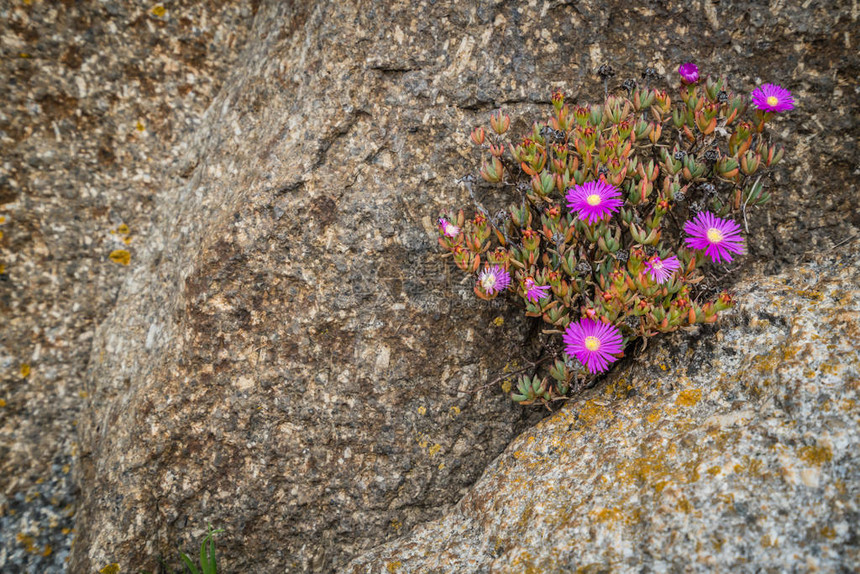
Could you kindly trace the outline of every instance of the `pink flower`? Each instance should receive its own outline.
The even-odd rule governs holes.
[[[568,190],[566,197],[570,211],[575,211],[578,217],[590,224],[594,223],[616,212],[623,203],[619,198],[621,195],[619,190],[614,186],[602,180],[587,182],[582,185],[578,185]]]
[[[790,92],[778,85],[767,83],[754,90],[751,95],[753,105],[758,109],[767,112],[781,112],[790,110],[794,108],[794,101]]]
[[[590,373],[595,374],[607,370],[610,364],[618,359],[614,356],[623,351],[623,340],[619,329],[614,326],[586,318],[577,323],[570,323],[565,331],[563,338],[566,345],[565,350],[568,355],[575,356],[587,369]]]
[[[448,221],[443,217],[438,218],[438,223],[440,231],[443,235],[450,238],[454,238],[458,236],[460,232],[460,228],[453,224]]]
[[[698,213],[694,219],[685,223],[684,230],[690,237],[684,239],[685,244],[692,249],[704,250],[714,263],[727,262],[732,262],[732,253],[739,254],[744,253],[743,239],[740,235],[740,226],[732,220],[725,220],[716,217],[708,211]]]
[[[671,256],[662,261],[656,254],[650,260],[646,261],[645,265],[652,280],[659,284],[665,283],[681,266],[680,262],[677,257]]]
[[[549,286],[541,286],[537,285],[532,277],[527,277],[524,282],[523,287],[525,297],[533,303],[548,296],[550,288]]]
[[[511,281],[510,275],[498,265],[485,268],[479,276],[479,285],[484,292],[489,295],[493,295],[504,290],[510,285]]]
[[[692,84],[697,82],[699,78],[698,68],[693,62],[688,62],[680,65],[678,71],[684,84]]]

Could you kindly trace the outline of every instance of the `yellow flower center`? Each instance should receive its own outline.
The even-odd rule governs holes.
[[[600,204],[601,200],[600,196],[597,194],[590,194],[586,199],[587,203],[591,206],[596,206]]]
[[[482,280],[482,285],[485,290],[490,290],[496,283],[496,275],[491,273],[484,276]]]
[[[658,270],[663,268],[663,262],[658,259],[652,262],[652,268],[653,268]]]
[[[769,106],[774,107],[778,105],[779,101],[777,97],[775,96],[769,96],[766,101]]]
[[[715,228],[710,228],[707,232],[707,239],[712,243],[718,243],[723,241],[724,237],[721,231]]]
[[[584,344],[586,348],[590,351],[597,351],[600,347],[600,340],[593,336],[589,336],[585,338]]]

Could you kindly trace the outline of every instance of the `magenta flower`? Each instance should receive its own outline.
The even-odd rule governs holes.
[[[663,260],[655,255],[645,263],[646,268],[652,280],[659,284],[665,283],[681,266],[677,257],[671,256]]]
[[[441,233],[447,237],[454,238],[458,236],[460,232],[460,228],[448,221],[443,217],[439,217],[438,222],[439,228]]]
[[[793,109],[794,105],[794,101],[790,92],[778,85],[767,83],[754,90],[751,95],[753,105],[758,109],[767,112],[781,112]]]
[[[523,286],[524,290],[524,294],[529,301],[533,303],[548,296],[550,288],[549,286],[541,286],[537,285],[532,277],[527,277],[524,282]]]
[[[485,268],[479,276],[479,283],[484,292],[489,295],[493,295],[504,290],[510,285],[511,281],[510,275],[497,264],[491,267]]]
[[[704,250],[714,263],[727,262],[732,262],[732,253],[739,254],[744,253],[743,239],[740,235],[740,227],[735,221],[717,218],[708,211],[697,213],[694,219],[684,224],[684,232],[691,236],[684,239],[685,244],[692,249]]]
[[[618,327],[586,318],[577,323],[570,323],[565,331],[563,338],[566,345],[565,350],[568,355],[575,356],[587,369],[590,373],[595,374],[607,370],[610,364],[618,359],[614,355],[623,351],[623,343],[621,334]]]
[[[590,224],[594,223],[615,212],[623,204],[622,200],[618,199],[621,195],[619,190],[614,186],[602,180],[587,182],[582,185],[578,185],[568,190],[566,197],[570,211],[576,211],[578,217]]]
[[[688,62],[680,65],[678,71],[684,84],[692,84],[697,82],[699,78],[698,68],[693,62]]]

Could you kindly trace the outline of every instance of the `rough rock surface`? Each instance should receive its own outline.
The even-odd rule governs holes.
[[[4,67],[13,66],[0,124],[4,154],[0,194],[8,220],[0,246],[11,281],[2,283],[2,418],[3,544],[39,561],[49,543],[5,536],[53,532],[47,513],[73,504],[64,469],[69,455],[83,455],[76,471],[82,489],[74,572],[118,561],[125,568],[149,567],[199,536],[207,520],[224,527],[225,564],[237,570],[326,569],[357,551],[442,512],[508,442],[524,416],[498,396],[457,395],[449,388],[479,387],[522,351],[517,348],[529,332],[510,313],[501,329],[490,323],[501,311],[475,303],[458,273],[436,258],[431,222],[440,207],[466,203],[467,193],[453,182],[477,162],[466,142],[466,131],[499,105],[516,114],[546,105],[551,89],[564,89],[573,99],[592,100],[601,90],[592,70],[606,61],[619,70],[618,83],[652,64],[672,82],[676,63],[690,59],[729,75],[734,86],[748,90],[764,80],[785,83],[800,101],[795,113],[779,121],[780,136],[793,153],[767,184],[776,199],[767,214],[751,216],[750,261],[772,270],[792,264],[807,251],[843,245],[857,236],[856,141],[857,16],[850,3],[664,1],[632,9],[623,1],[263,2],[242,52],[247,16],[230,6],[171,3],[164,14],[114,1],[91,5],[15,2],[3,33]],[[122,222],[133,234],[129,269],[107,260]],[[95,336],[87,389],[79,382],[93,327],[115,303],[116,310]],[[80,424],[81,449],[75,451],[71,435],[82,394],[90,393]],[[239,61],[206,115],[200,114],[233,58]],[[56,505],[36,482],[49,473],[60,486]],[[114,298],[118,274],[130,275],[121,296]],[[19,368],[26,362],[33,369],[23,385]]]
[[[860,267],[856,256],[805,264],[785,274],[745,282],[737,287],[742,303],[728,314],[720,329],[675,334],[591,390],[516,439],[453,510],[442,519],[416,528],[411,535],[384,545],[351,562],[346,572],[495,572],[712,571],[855,571],[860,561],[860,543],[856,531],[860,516],[860,357],[856,347],[860,334]]]
[[[72,474],[79,453],[75,426],[86,397],[83,380],[96,325],[109,313],[129,268],[108,259],[112,250],[129,250],[132,267],[137,263],[138,246],[145,237],[157,192],[180,181],[179,156],[237,54],[253,18],[252,6],[229,2],[172,1],[162,14],[153,2],[58,2],[10,0],[0,4],[0,251],[0,571],[48,574],[65,571],[73,538],[77,496]]]

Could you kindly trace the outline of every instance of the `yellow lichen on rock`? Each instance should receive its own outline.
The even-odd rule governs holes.
[[[831,448],[825,445],[818,445],[816,446],[807,446],[800,448],[798,454],[799,458],[808,464],[818,466],[831,461],[833,456]]]
[[[680,392],[675,402],[676,405],[684,407],[691,407],[696,405],[701,398],[703,392],[699,389],[688,389]]]
[[[120,250],[115,250],[110,253],[109,257],[113,262],[124,265],[129,265],[130,261],[130,251],[122,249]]]

